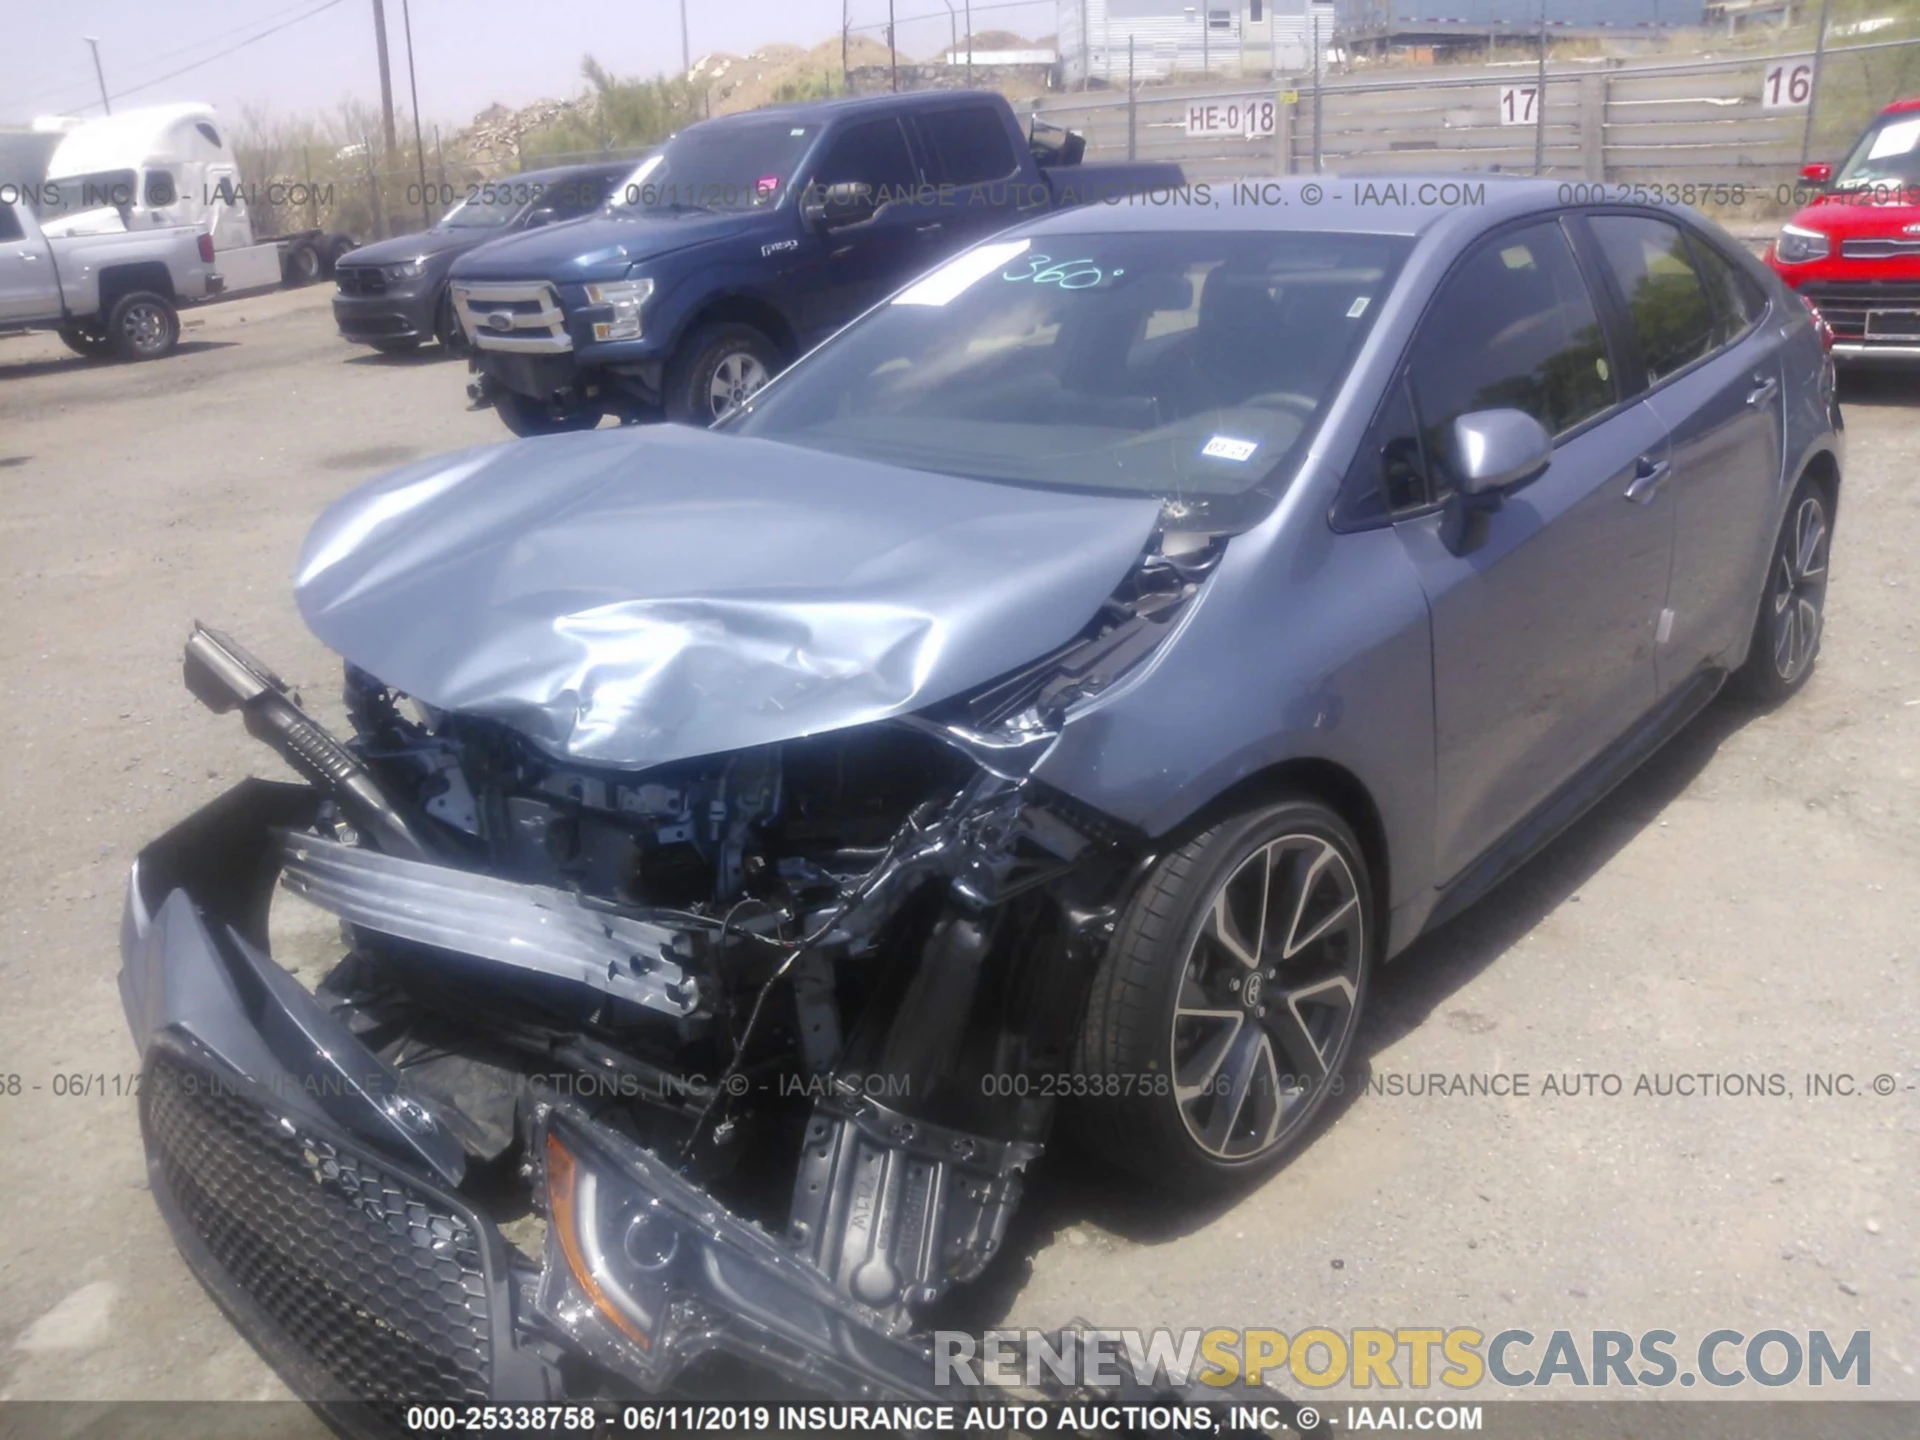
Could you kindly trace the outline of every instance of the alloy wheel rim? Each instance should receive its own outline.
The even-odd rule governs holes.
[[[1782,681],[1794,683],[1809,669],[1817,647],[1823,622],[1829,532],[1824,507],[1818,497],[1809,496],[1801,502],[1775,556],[1770,636],[1775,670]]]
[[[1245,1161],[1273,1150],[1304,1120],[1315,1091],[1325,1089],[1355,1021],[1366,922],[1353,869],[1338,849],[1317,835],[1294,834],[1266,842],[1240,862],[1214,893],[1183,963],[1171,1029],[1173,1094],[1190,1139],[1219,1160]]]
[[[724,418],[770,380],[768,369],[752,354],[741,351],[726,354],[716,368],[709,390],[710,403],[715,419]]]
[[[140,304],[130,308],[122,320],[122,332],[135,347],[143,351],[155,348],[164,341],[166,326],[164,318],[157,307],[149,304]]]

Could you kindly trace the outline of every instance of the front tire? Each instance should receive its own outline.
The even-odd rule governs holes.
[[[1371,880],[1362,849],[1350,828],[1334,811],[1315,801],[1295,798],[1222,820],[1158,863],[1130,905],[1092,985],[1077,1064],[1089,1095],[1080,1118],[1083,1137],[1110,1161],[1160,1186],[1191,1194],[1216,1194],[1274,1170],[1299,1141],[1336,1088],[1353,1043],[1376,950]]]
[[[107,340],[114,354],[123,360],[136,361],[160,358],[174,350],[180,336],[178,314],[169,300],[153,292],[133,292],[117,298],[108,313]]]
[[[1766,585],[1745,664],[1733,676],[1733,688],[1750,700],[1763,704],[1780,704],[1803,687],[1814,671],[1824,630],[1824,611],[1833,520],[1833,496],[1819,480],[1808,474],[1797,485],[1772,552]]]
[[[725,417],[771,379],[782,366],[781,354],[771,340],[759,330],[741,323],[725,322],[701,326],[684,340],[666,369],[663,409],[669,421],[706,427]]]
[[[543,403],[513,391],[501,390],[494,396],[494,406],[501,420],[515,436],[525,438],[595,429],[603,417],[599,411],[581,410],[555,415]]]

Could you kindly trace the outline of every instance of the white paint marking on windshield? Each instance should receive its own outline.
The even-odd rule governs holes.
[[[1259,449],[1259,442],[1215,435],[1203,448],[1202,455],[1244,463]]]
[[[1023,239],[987,244],[962,254],[903,291],[892,303],[899,305],[944,306],[977,282],[1029,248],[1031,241]]]

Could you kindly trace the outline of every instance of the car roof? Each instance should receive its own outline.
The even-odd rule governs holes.
[[[932,90],[906,93],[883,92],[875,95],[847,96],[764,107],[699,122],[699,126],[724,126],[761,121],[802,120],[817,123],[843,115],[877,111],[895,113],[941,108],[966,100],[1000,100],[995,92],[972,90]]]
[[[1219,230],[1267,230],[1419,236],[1467,209],[1484,222],[1470,227],[1476,231],[1525,214],[1568,208],[1562,181],[1485,172],[1464,173],[1396,176],[1335,174],[1195,180],[1179,187],[1134,190],[1123,198],[1063,209],[1020,229],[1020,233],[1096,233],[1126,231]],[[1056,185],[1072,186],[1072,169],[1052,171]]]
[[[631,173],[645,158],[644,154],[628,158],[608,157],[602,160],[519,172],[510,177],[511,181],[550,184],[605,175],[616,175],[623,177]]]

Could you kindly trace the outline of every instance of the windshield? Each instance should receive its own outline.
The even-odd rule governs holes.
[[[1860,189],[1878,186],[1909,187],[1920,183],[1920,115],[1894,115],[1881,118],[1867,130],[1841,169],[1833,185],[1840,189]]]
[[[449,230],[494,228],[508,224],[531,199],[531,187],[523,185],[516,188],[512,182],[478,184],[471,188],[467,197],[453,207],[439,222],[436,228]]]
[[[654,212],[693,211],[740,212],[776,206],[819,126],[781,121],[729,121],[722,124],[694,126],[670,139],[660,153],[639,166],[616,198],[614,213],[629,215]]]
[[[133,204],[138,194],[135,172],[129,168],[50,179],[28,192],[37,200],[36,213],[43,222],[104,207],[122,208]]]
[[[1123,494],[1148,494],[1225,517],[1245,507],[1225,502],[1254,490],[1294,459],[1336,392],[1410,244],[1392,237],[1263,232],[1060,235],[986,243],[937,269],[861,320],[757,396],[727,426],[740,433],[918,469]]]

